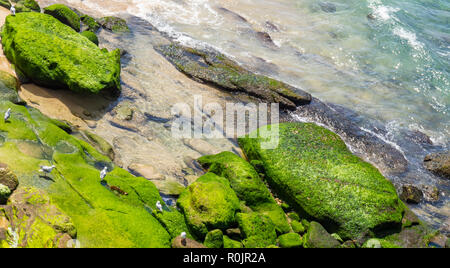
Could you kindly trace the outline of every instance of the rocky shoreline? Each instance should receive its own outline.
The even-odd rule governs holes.
[[[154,166],[128,161],[115,149],[129,140],[114,139],[112,143],[88,129],[101,129],[103,120],[123,133],[135,133],[134,147],[140,146],[139,138],[155,136],[162,140],[169,138],[154,135],[142,126],[143,122],[151,122],[166,128],[172,119],[168,114],[138,110],[132,100],[122,98],[139,92],[139,86],[132,87],[133,80],[125,78],[131,69],[123,63],[126,51],[99,47],[100,26],[105,35],[113,38],[131,34],[125,20],[114,17],[94,18],[61,4],[46,7],[43,14],[35,1],[17,1],[16,6],[23,6],[14,17],[4,8],[1,12],[6,19],[2,31],[3,50],[10,63],[5,62],[0,75],[1,86],[0,111],[10,110],[10,116],[0,123],[0,247],[73,247],[78,240],[82,247],[166,247],[253,248],[276,247],[288,248],[423,247],[449,247],[449,239],[426,225],[403,203],[392,184],[375,167],[352,154],[340,137],[325,128],[311,123],[287,122],[272,127],[280,127],[280,146],[273,150],[263,150],[258,144],[264,140],[245,137],[217,147],[202,140],[186,140],[177,142],[197,152],[184,155],[179,149],[177,162],[181,157],[185,167],[176,177],[168,178]],[[348,139],[363,143],[371,154],[383,155],[376,166],[394,173],[403,173],[406,168],[405,159],[397,150],[373,136],[362,134],[347,120],[332,118],[338,116],[330,108],[305,92],[279,81],[250,72],[225,56],[212,51],[202,51],[177,45],[161,36],[156,36],[156,49],[183,73],[208,85],[202,91],[212,91],[211,99],[266,102],[278,102],[282,108],[304,115],[320,114],[341,137],[346,134]],[[444,177],[448,176],[448,154],[443,156],[426,158],[427,168]],[[69,109],[63,121],[51,118],[58,107],[81,107],[78,115]],[[42,174],[38,169],[43,165],[56,165],[50,173]],[[54,91],[21,82],[32,81],[38,85],[66,89]],[[43,94],[60,95],[59,99],[49,103]],[[174,205],[163,196],[179,196]],[[103,181],[99,172],[106,167],[108,172]],[[29,100],[42,97],[38,106]],[[58,44],[53,47],[46,47],[50,43]],[[88,109],[90,104],[98,107]]]

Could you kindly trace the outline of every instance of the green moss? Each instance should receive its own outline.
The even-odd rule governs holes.
[[[224,238],[223,233],[221,230],[217,229],[209,232],[208,233],[205,238],[204,245],[208,248],[222,248],[224,244]]]
[[[275,244],[277,236],[274,225],[270,218],[264,215],[254,212],[256,213],[239,213],[236,215],[239,225],[241,232],[242,237],[244,238],[243,243],[246,248],[264,248],[270,245]]]
[[[115,156],[115,154],[112,145],[105,140],[101,137],[91,132],[86,130],[87,131],[83,131],[83,132],[86,136],[91,144],[95,147],[103,154],[109,158],[109,159],[114,160]]]
[[[383,239],[380,239],[379,241],[380,243],[382,248],[401,248],[401,247],[395,244],[390,242]]]
[[[291,220],[291,225],[292,229],[295,233],[299,233],[301,234],[305,233],[306,229],[303,225],[303,224],[295,220],[293,220],[292,222]]]
[[[230,152],[223,152],[216,155],[204,156],[198,159],[199,163],[211,172],[228,179],[232,188],[236,193],[240,200],[245,201],[245,204],[253,210],[269,216],[275,225],[276,229],[278,233],[286,233],[290,231],[290,228],[283,210],[279,207],[267,188],[253,167],[248,162],[236,155]]]
[[[21,0],[17,1],[13,1],[17,3],[15,5],[16,13],[25,12],[40,12],[41,10],[38,4],[35,0]]]
[[[381,248],[382,246],[379,239],[373,238],[371,239],[370,239],[365,242],[362,247],[365,248]]]
[[[157,218],[161,225],[167,230],[170,235],[172,239],[178,236],[183,232],[187,233],[187,237],[192,239],[193,237],[188,228],[185,221],[184,215],[175,209],[168,209],[161,212],[157,210],[153,211],[153,215]]]
[[[199,178],[182,192],[177,202],[178,206],[180,207],[186,218],[186,222],[196,236],[201,239],[207,234],[208,230],[217,229],[226,229],[235,224],[235,213],[240,207],[239,201],[227,180],[212,173],[208,173]]]
[[[95,19],[87,15],[82,15],[81,17],[81,21],[87,26],[87,30],[92,32],[94,33],[98,31],[100,27],[100,24],[97,23]]]
[[[296,233],[286,233],[288,234],[284,234],[278,237],[279,241],[279,244],[281,248],[298,248],[302,246],[303,242],[301,236]]]
[[[104,90],[116,93],[120,90],[120,54],[119,50],[108,52],[100,49],[90,41],[56,19],[49,15],[38,13],[22,13],[7,17],[2,32],[2,42],[5,55],[13,63],[28,77],[38,84],[43,86],[61,88],[68,88],[76,92],[97,93]]]
[[[0,110],[8,107],[12,108],[12,116],[10,122],[6,124],[0,121],[0,128],[3,134],[7,137],[5,142],[0,148],[0,162],[7,164],[11,170],[15,172],[19,178],[21,185],[38,187],[48,192],[54,203],[66,214],[70,217],[77,230],[77,235],[82,247],[170,247],[170,236],[165,229],[151,213],[155,208],[156,201],[162,201],[158,191],[154,184],[141,177],[135,177],[124,170],[114,166],[108,158],[97,151],[89,144],[73,137],[54,124],[47,118],[34,109],[30,109],[7,102],[0,102]],[[17,148],[17,143],[32,138],[44,148],[50,147],[52,152],[48,160],[35,158],[25,154]],[[38,172],[39,166],[44,165],[55,164],[56,168],[47,179],[41,177]],[[109,172],[105,179],[109,187],[103,186],[100,182],[99,173],[103,166],[108,166]],[[117,187],[127,194],[121,194],[110,189],[111,185]],[[59,150],[60,144],[65,144],[73,150]],[[55,222],[62,230],[66,228],[64,224]],[[38,199],[31,198],[30,203],[39,203]]]
[[[11,194],[11,190],[6,185],[0,184],[0,204],[4,204],[6,203],[8,199]]]
[[[8,9],[8,11],[11,7],[11,3],[7,0],[0,0],[0,6],[1,6]]]
[[[329,231],[338,233],[342,238],[357,238],[366,231],[373,232],[388,228],[396,228],[400,226],[405,206],[399,199],[393,185],[374,167],[355,156],[349,151],[344,143],[337,135],[326,129],[313,124],[305,123],[286,123],[272,126],[274,132],[279,126],[279,139],[278,148],[271,150],[261,148],[260,143],[268,140],[261,137],[271,137],[268,128],[260,129],[260,136],[254,139],[246,137],[238,139],[240,144],[249,159],[262,161],[266,175],[265,178],[273,189],[295,209],[301,216],[317,220],[325,226]]]
[[[103,27],[116,33],[128,32],[130,31],[127,24],[125,20],[121,18],[110,16],[106,16],[108,17],[103,17],[98,20],[98,23],[103,26]]]
[[[223,247],[226,248],[242,248],[243,246],[241,242],[234,240],[225,235],[223,237]]]
[[[314,221],[310,223],[310,226],[307,233],[305,234],[304,239],[304,247],[307,248],[336,248],[340,247],[340,243],[333,237],[318,223]]]
[[[60,4],[54,4],[45,8],[44,9],[44,13],[50,15],[54,17],[63,23],[69,26],[79,33],[80,29],[80,17],[73,11],[68,7],[66,5]]]
[[[99,41],[97,35],[94,33],[90,31],[84,31],[80,34],[85,37],[95,44],[96,45],[98,46],[99,45]]]
[[[294,212],[289,212],[288,214],[287,212],[287,216],[292,220],[300,221],[300,217],[299,217],[298,213]]]

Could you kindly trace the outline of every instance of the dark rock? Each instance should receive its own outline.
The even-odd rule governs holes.
[[[340,247],[340,243],[326,231],[323,227],[323,226],[318,223],[314,221],[310,223],[310,226],[304,238],[304,247],[307,248],[336,248]]]
[[[424,194],[425,199],[428,201],[434,202],[438,201],[440,197],[440,193],[439,189],[436,186],[424,185],[422,186],[422,190]]]
[[[232,229],[227,229],[226,231],[226,235],[230,238],[236,240],[240,240],[241,238],[241,232],[239,228],[230,228]]]
[[[297,105],[308,104],[311,99],[311,95],[303,91],[279,81],[260,75],[255,74],[243,68],[236,63],[225,56],[215,51],[209,50],[198,50],[174,44],[155,47],[162,54],[182,72],[189,76],[214,85],[222,89],[232,93],[243,93],[257,98],[264,102],[273,103],[279,103],[281,108],[288,109],[295,109]]]
[[[433,143],[430,137],[424,133],[420,131],[416,130],[410,130],[412,131],[407,131],[406,135],[405,133],[405,138],[406,138],[413,142],[417,144],[423,144],[432,145]]]
[[[400,198],[404,201],[408,203],[410,203],[417,204],[421,202],[423,198],[423,193],[420,189],[413,185],[403,185],[402,188],[402,193],[400,194]]]
[[[440,176],[447,179],[450,179],[450,151],[446,151],[446,152],[435,153],[427,155],[424,160],[424,164],[425,168],[434,174],[438,176]]]
[[[279,28],[273,23],[269,21],[266,21],[265,23],[265,27],[269,30],[275,32],[279,32]]]
[[[437,235],[436,235],[431,238],[430,239],[428,246],[436,247],[440,248],[444,248],[446,247],[446,243],[448,238],[444,235],[443,234],[439,234]]]
[[[276,44],[273,41],[270,35],[266,32],[256,32],[256,36],[258,40],[259,40],[265,45],[271,48],[277,48]]]
[[[374,14],[373,13],[369,13],[367,16],[368,19],[371,20],[375,20],[376,18]]]

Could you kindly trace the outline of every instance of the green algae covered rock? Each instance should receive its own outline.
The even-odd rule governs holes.
[[[340,243],[326,231],[323,227],[323,226],[318,223],[314,221],[310,223],[310,226],[307,233],[305,234],[304,239],[304,247],[307,248],[336,248],[340,247]]]
[[[243,246],[241,242],[234,240],[225,235],[223,237],[223,248],[242,248]]]
[[[37,84],[48,87],[64,88],[66,87],[73,91],[87,93],[98,93],[102,91],[107,91],[116,94],[120,91],[120,50],[110,52],[100,49],[93,43],[50,15],[39,13],[21,13],[14,16],[7,16],[2,33],[2,39],[3,49],[7,58],[27,76]]]
[[[382,246],[380,240],[375,238],[371,238],[373,239],[370,239],[364,243],[363,248],[382,248]]]
[[[221,230],[217,229],[209,232],[208,233],[205,238],[204,245],[208,248],[222,248],[224,243],[224,238],[223,233]]]
[[[279,241],[279,244],[281,248],[298,248],[302,246],[303,242],[303,241],[300,235],[296,233],[286,233],[288,234],[284,234],[278,237]]]
[[[104,28],[116,33],[128,32],[130,31],[127,24],[125,20],[121,18],[110,16],[106,17],[103,17],[99,19],[98,18],[98,23]]]
[[[16,3],[15,5],[16,13],[25,12],[40,12],[41,10],[38,4],[35,0],[20,0],[18,1],[16,0],[11,1]]]
[[[37,110],[30,107],[15,105],[7,101],[0,101],[0,111],[4,111],[11,107],[11,117],[8,123],[0,122],[0,133],[5,137],[5,141],[0,147],[0,162],[6,164],[17,176],[20,182],[19,187],[37,187],[48,194],[53,204],[69,217],[77,231],[77,239],[82,247],[171,247],[171,237],[167,231],[151,213],[157,201],[163,202],[158,190],[153,183],[141,177],[135,177],[123,169],[114,166],[109,158],[103,155],[87,143],[72,136],[54,124],[52,120],[43,115]],[[40,165],[51,165],[57,166],[52,173],[46,176],[39,173]],[[25,142],[46,152],[38,155],[22,146]],[[108,167],[108,173],[103,184],[100,180],[100,171],[104,166]],[[51,230],[39,224],[38,228],[46,232]],[[35,202],[40,203],[39,198],[35,198]]]
[[[240,208],[240,204],[238,199],[227,180],[212,173],[207,173],[197,179],[194,183],[188,186],[181,194],[177,202],[185,216],[188,225],[196,236],[201,239],[205,237],[209,230],[216,229],[226,229],[236,223],[235,214]]]
[[[4,204],[6,203],[8,199],[11,194],[11,190],[6,185],[0,184],[0,204]]]
[[[253,167],[248,162],[231,152],[223,152],[216,155],[204,156],[198,159],[198,162],[205,168],[218,175],[228,179],[232,188],[236,193],[240,200],[245,201],[246,206],[250,207],[252,210],[268,216],[274,223],[278,233],[286,233],[290,231],[290,228],[283,210],[278,205],[270,193],[266,186]]]
[[[246,248],[264,248],[268,246],[276,243],[277,236],[274,225],[270,218],[266,216],[259,213],[253,212],[255,213],[239,213],[236,215],[243,238],[244,238],[243,243]]]
[[[214,85],[221,89],[225,90],[232,93],[244,93],[259,99],[264,102],[271,103],[279,103],[281,108],[295,110],[298,105],[310,103],[311,99],[311,95],[297,88],[271,78],[253,73],[243,68],[238,64],[224,55],[216,51],[210,49],[200,50],[174,44],[155,47],[163,55],[182,72],[189,76]]]
[[[290,222],[292,223],[291,224],[292,230],[296,233],[302,234],[305,233],[306,229],[301,222],[294,220]]]
[[[93,18],[87,15],[83,15],[79,18],[81,18],[81,21],[84,25],[83,29],[86,29],[86,31],[90,31],[94,33],[98,31],[100,28],[101,27],[99,23]]]
[[[23,101],[19,96],[17,90],[19,89],[19,85],[17,79],[12,75],[4,71],[0,71],[0,94],[2,95],[2,99],[11,101],[12,102],[16,104],[20,104],[24,102]]]
[[[90,31],[85,31],[81,33],[80,34],[88,39],[96,45],[98,46],[99,42],[98,38],[96,34]]]
[[[284,199],[303,217],[313,219],[321,223],[328,231],[337,233],[344,239],[353,239],[361,236],[367,232],[372,236],[382,229],[400,228],[405,206],[399,199],[393,185],[374,167],[355,156],[349,151],[344,143],[337,135],[326,129],[310,123],[286,123],[272,126],[275,131],[279,126],[279,143],[276,149],[262,149],[259,143],[266,140],[260,137],[270,137],[266,128],[260,129],[259,138],[240,138],[239,143],[249,159],[262,161],[267,180],[272,188]]]
[[[172,208],[167,208],[161,212],[158,210],[154,210],[153,213],[154,216],[167,231],[171,237],[173,239],[178,236],[183,232],[187,233],[186,234],[187,238],[193,238],[193,236],[190,232],[186,224],[185,220],[184,215],[177,210]]]
[[[79,33],[80,29],[80,18],[75,12],[65,5],[61,4],[54,4],[45,8],[44,9],[44,13],[50,15],[54,17],[63,23],[69,26]]]

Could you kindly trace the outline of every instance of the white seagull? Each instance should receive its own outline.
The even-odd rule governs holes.
[[[107,174],[107,168],[106,165],[100,173],[100,177],[102,181],[103,181]]]
[[[14,6],[12,4],[10,10],[13,16],[14,14],[15,16],[16,11]]]
[[[162,206],[160,202],[161,201],[157,201],[156,203],[156,207],[161,213],[163,211]]]
[[[40,166],[41,169],[39,170],[40,172],[51,173],[52,171],[56,166],[54,165],[50,166]]]
[[[11,108],[8,108],[4,115],[4,119],[5,123],[10,117],[11,113]]]
[[[186,232],[182,232],[181,235],[181,239],[184,240],[186,239]]]

